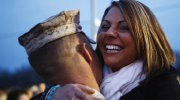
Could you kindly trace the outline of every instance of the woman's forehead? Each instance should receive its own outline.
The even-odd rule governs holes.
[[[103,21],[106,21],[104,20],[109,21],[114,21],[118,22],[121,21],[125,21],[125,19],[119,8],[116,6],[115,6],[111,8],[108,12]]]

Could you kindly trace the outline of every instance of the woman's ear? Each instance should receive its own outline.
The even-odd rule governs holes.
[[[86,47],[86,43],[82,43],[81,45],[80,43],[80,51],[85,60],[90,64],[91,64],[92,60],[92,58],[89,52]]]

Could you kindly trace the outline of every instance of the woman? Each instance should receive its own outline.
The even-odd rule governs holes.
[[[133,0],[120,0],[122,1],[112,3],[112,5],[108,8],[107,8],[103,17],[101,27],[99,31],[97,52],[104,59],[104,63],[110,67],[104,66],[104,78],[100,88],[103,95],[109,100],[116,100],[119,98],[123,100],[134,98],[133,99],[142,100],[139,98],[154,100],[158,99],[161,100],[169,99],[173,100],[173,98],[180,99],[180,96],[177,95],[180,94],[180,88],[176,80],[175,70],[170,66],[175,62],[175,58],[173,52],[169,43],[168,42],[162,29],[153,13],[152,13],[148,7],[141,3]],[[112,89],[114,85],[116,85],[116,89]],[[112,94],[109,92],[111,90]]]
[[[104,14],[100,28],[98,32],[98,43],[96,51],[101,58],[104,64],[103,73],[103,81],[100,87],[101,93],[105,96],[107,100],[170,100],[180,100],[180,87],[178,83],[175,69],[171,66],[175,61],[175,57],[172,49],[159,23],[154,15],[147,6],[137,1],[133,0],[119,0],[121,1],[111,3],[111,6],[107,8]],[[97,100],[85,94],[89,93],[94,91],[78,84],[70,84],[60,88],[52,95],[54,96],[59,94],[57,92],[61,93],[60,97],[65,97],[69,99],[75,100],[79,98],[85,100]],[[87,92],[85,93],[81,91]]]

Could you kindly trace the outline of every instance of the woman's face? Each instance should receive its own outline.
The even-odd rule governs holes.
[[[105,17],[102,23],[100,32],[98,37],[99,41],[99,47],[101,52],[104,59],[105,64],[111,67],[112,67],[113,71],[117,71],[123,67],[131,63],[137,59],[137,52],[133,38],[131,33],[129,29],[126,21],[118,7],[117,8],[116,6],[111,8]]]

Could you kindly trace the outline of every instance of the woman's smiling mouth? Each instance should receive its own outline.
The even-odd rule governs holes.
[[[121,47],[117,45],[111,45],[113,44],[109,45],[105,45],[106,52],[109,53],[114,53],[118,52],[124,48],[121,48]]]

